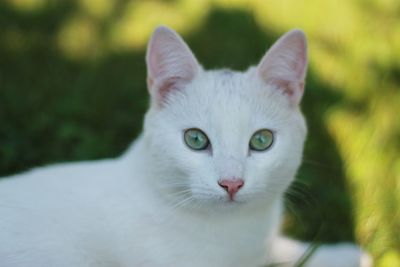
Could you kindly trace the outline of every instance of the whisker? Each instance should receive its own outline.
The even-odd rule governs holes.
[[[193,196],[190,196],[180,201],[172,207],[172,210],[175,210],[184,206],[191,202],[194,199]]]
[[[164,188],[169,188],[184,187],[189,187],[189,183],[179,182],[175,182],[177,183],[167,183],[159,187]]]
[[[296,208],[291,201],[286,198],[284,198],[284,203],[285,207],[289,213],[293,214],[297,221],[301,221],[301,218],[299,213]]]
[[[322,168],[336,172],[340,172],[343,170],[339,167],[335,166],[319,161],[307,158],[303,158],[303,164],[307,164],[313,166]]]
[[[292,202],[293,199],[300,200],[300,201],[305,203],[307,206],[312,207],[316,205],[314,204],[318,202],[317,201],[314,196],[310,193],[310,190],[307,184],[303,182],[298,181],[294,181],[285,192],[285,197],[289,198]]]
[[[176,196],[185,195],[192,192],[192,191],[190,188],[188,189],[178,191],[168,194],[168,196]]]

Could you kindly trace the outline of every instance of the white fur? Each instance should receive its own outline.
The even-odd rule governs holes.
[[[278,237],[281,212],[281,196],[292,180],[300,163],[306,131],[305,121],[298,107],[278,84],[268,83],[257,68],[251,68],[245,73],[226,71],[204,71],[181,39],[172,31],[163,27],[157,30],[149,46],[148,55],[149,81],[152,104],[146,116],[143,133],[123,156],[115,159],[55,165],[4,178],[0,183],[0,267],[47,266],[70,267],[99,266],[110,267],[157,266],[228,267],[261,266],[269,262],[294,262],[305,251],[306,245]],[[339,247],[323,247],[310,262],[310,267],[358,267],[363,253],[351,244]],[[202,129],[211,140],[212,150],[192,151],[183,142],[183,130],[194,127]],[[270,128],[275,134],[275,141],[272,147],[264,152],[249,151],[249,138],[256,130]],[[227,194],[218,184],[218,180],[225,177],[241,177],[245,183],[236,196],[236,202],[230,202]],[[174,78],[174,85],[162,94],[158,91],[169,78]],[[298,47],[295,43],[276,50],[278,54]],[[306,69],[305,64],[296,77],[302,81]],[[302,33],[292,32],[297,38]],[[153,53],[159,53],[153,61]],[[187,66],[196,66],[188,71]]]

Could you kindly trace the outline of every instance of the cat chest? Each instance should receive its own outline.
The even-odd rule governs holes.
[[[207,223],[195,223],[184,225],[175,222],[175,224],[165,225],[158,229],[154,229],[143,239],[147,248],[145,254],[147,259],[142,260],[148,262],[148,266],[197,266],[201,267],[208,266],[212,267],[259,266],[265,262],[267,231],[269,225],[261,223],[244,226],[243,224],[239,225],[232,225],[225,223],[211,225]]]

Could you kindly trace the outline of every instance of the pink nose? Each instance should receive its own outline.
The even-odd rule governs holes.
[[[218,181],[218,183],[224,190],[226,190],[229,196],[230,200],[233,200],[236,194],[244,184],[244,181],[241,179],[225,179]]]

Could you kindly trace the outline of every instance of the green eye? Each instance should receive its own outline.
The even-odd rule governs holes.
[[[258,130],[258,131],[254,133],[250,140],[249,147],[250,145],[250,149],[257,151],[263,151],[267,149],[272,145],[274,137],[273,138],[273,134],[270,130],[264,129],[260,130]]]
[[[185,131],[184,135],[184,139],[187,146],[192,149],[195,150],[203,150],[207,148],[209,144],[209,142],[208,138],[205,133],[198,129],[189,129]]]

